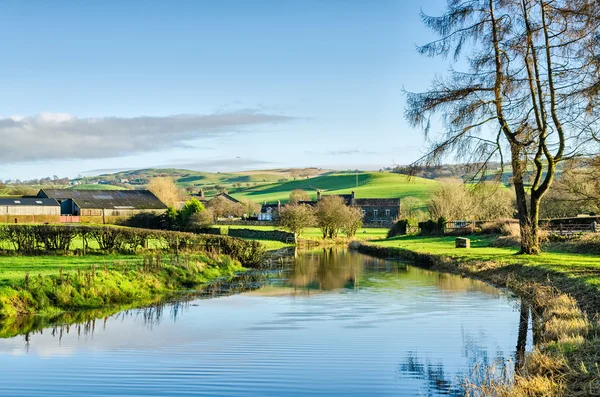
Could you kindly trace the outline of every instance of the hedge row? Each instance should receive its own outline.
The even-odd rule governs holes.
[[[260,243],[226,236],[198,234],[148,229],[124,228],[105,226],[87,226],[83,225],[71,226],[45,225],[0,225],[0,243],[11,246],[16,252],[23,254],[54,253],[77,251],[85,255],[91,251],[89,245],[92,240],[98,244],[98,250],[104,253],[119,252],[135,252],[140,248],[148,249],[151,241],[154,249],[176,254],[182,253],[205,252],[214,252],[227,255],[247,265],[259,264],[264,255],[264,250]],[[74,249],[73,244],[74,240],[79,238],[82,242],[80,248]]]

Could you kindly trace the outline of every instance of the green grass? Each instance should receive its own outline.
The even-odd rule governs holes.
[[[39,314],[53,316],[65,310],[83,310],[107,308],[127,304],[144,304],[182,290],[194,288],[218,277],[231,276],[235,273],[244,270],[238,262],[224,255],[193,254],[176,257],[172,255],[153,255],[148,257],[119,255],[98,257],[91,256],[81,257],[58,256],[20,257],[0,257],[0,318],[12,317],[22,315]]]
[[[569,278],[577,278],[587,286],[600,291],[600,256],[567,252],[566,246],[558,244],[548,247],[542,254],[534,256],[518,255],[518,248],[499,248],[489,247],[490,243],[495,240],[495,236],[468,235],[471,240],[471,249],[458,249],[454,247],[455,237],[433,237],[403,236],[391,239],[370,242],[374,245],[392,248],[399,248],[423,254],[430,254],[448,257],[460,261],[466,261],[495,262],[508,265],[520,265],[550,272],[557,272]]]
[[[89,269],[93,264],[98,267],[111,266],[115,264],[128,264],[132,266],[141,264],[143,260],[142,256],[130,255],[99,255],[77,256],[43,255],[45,256],[0,256],[0,286],[6,286],[23,279],[28,272],[32,276],[36,276],[40,274],[43,276],[58,274],[61,267],[65,271],[77,271],[78,269]]]
[[[326,194],[348,194],[355,190],[356,198],[401,198],[412,196],[423,201],[429,197],[432,191],[436,189],[438,185],[437,181],[421,178],[409,178],[403,175],[383,172],[358,173],[358,188],[356,184],[356,176],[352,173],[330,173],[307,179],[301,179],[280,183],[275,183],[244,189],[231,190],[230,194],[238,199],[247,199],[258,202],[266,201],[270,203],[280,201],[285,202],[289,199],[290,192],[296,189],[301,189],[307,191],[312,199],[316,199],[317,190],[321,190]]]

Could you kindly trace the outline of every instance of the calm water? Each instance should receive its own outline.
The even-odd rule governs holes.
[[[122,312],[95,321],[58,325],[8,339],[0,339],[0,396],[191,396],[202,395],[235,396],[376,395],[413,396],[461,395],[456,389],[460,378],[471,373],[476,363],[514,362],[519,328],[519,303],[504,292],[483,283],[343,251],[322,251],[300,254],[293,264],[254,278],[247,275],[232,285],[222,284],[209,289],[200,299],[158,307]],[[226,296],[230,288],[241,290],[261,287],[249,292]]]

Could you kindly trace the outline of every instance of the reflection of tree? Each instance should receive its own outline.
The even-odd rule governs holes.
[[[435,396],[439,395],[452,396],[463,396],[464,392],[462,388],[446,375],[443,364],[432,364],[428,362],[425,364],[418,358],[415,352],[409,352],[406,358],[399,366],[400,376],[425,381],[427,396]]]
[[[344,288],[356,288],[360,286],[360,279],[366,271],[398,271],[398,264],[391,261],[374,258],[353,252],[331,248],[313,251],[297,257],[287,283],[294,288],[329,290]]]
[[[511,367],[507,365],[507,360],[500,351],[496,352],[496,357],[491,361],[488,349],[479,342],[486,339],[485,335],[475,337],[467,332],[463,332],[462,338],[463,356],[466,360],[465,366],[453,374],[449,374],[442,363],[432,364],[419,358],[416,352],[409,352],[399,366],[399,377],[424,381],[427,389],[427,396],[447,395],[452,396],[463,396],[465,392],[465,380],[469,385],[480,384],[493,377],[511,380],[514,375]]]

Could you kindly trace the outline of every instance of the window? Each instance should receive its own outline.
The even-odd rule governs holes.
[[[36,203],[39,204],[43,204],[42,201],[36,200]]]
[[[21,204],[21,201],[17,200],[14,200],[14,203],[17,204]]]
[[[385,211],[385,215],[389,217],[390,215],[390,209],[386,209]]]
[[[363,216],[363,218],[366,214],[366,210],[362,209],[361,211]]]
[[[373,211],[373,216],[376,217],[378,216],[378,210],[376,209],[374,210]]]

